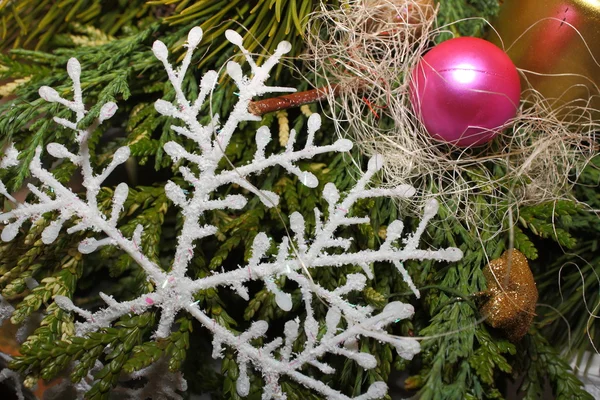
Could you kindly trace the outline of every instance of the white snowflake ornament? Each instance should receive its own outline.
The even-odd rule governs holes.
[[[33,175],[42,185],[29,187],[39,202],[21,204],[11,211],[0,215],[0,220],[8,223],[1,234],[4,241],[13,240],[24,222],[54,210],[59,216],[42,232],[43,243],[53,243],[65,222],[75,218],[78,222],[66,232],[92,231],[97,233],[80,243],[79,251],[88,254],[103,246],[116,246],[130,255],[141,267],[156,289],[133,300],[121,302],[101,292],[106,308],[93,312],[76,307],[68,297],[57,296],[53,299],[61,309],[78,314],[84,320],[76,324],[76,335],[83,335],[109,326],[125,314],[140,314],[150,309],[160,309],[160,319],[154,338],[164,338],[170,334],[177,314],[184,312],[193,315],[212,336],[214,358],[222,357],[224,346],[234,349],[240,369],[236,388],[239,396],[247,396],[250,391],[249,369],[254,369],[264,376],[263,399],[285,399],[279,381],[285,376],[331,400],[350,398],[308,374],[305,367],[311,366],[326,374],[335,373],[334,368],[321,360],[328,354],[336,354],[353,360],[364,369],[376,368],[376,358],[353,347],[359,337],[369,337],[394,346],[401,357],[409,360],[420,351],[419,341],[391,335],[385,329],[393,322],[412,317],[414,310],[411,305],[393,301],[377,314],[371,306],[353,306],[348,301],[349,293],[364,290],[368,279],[373,278],[369,265],[375,262],[391,262],[418,297],[419,293],[403,266],[406,260],[432,260],[455,261],[463,257],[459,249],[419,250],[419,242],[428,222],[438,212],[435,200],[427,204],[418,229],[405,235],[403,223],[398,220],[389,226],[386,241],[376,250],[350,251],[350,240],[336,235],[340,227],[369,223],[369,218],[349,215],[357,200],[374,197],[408,198],[415,194],[414,187],[404,185],[391,189],[367,187],[383,163],[382,156],[372,157],[365,174],[348,193],[340,193],[333,183],[325,186],[323,196],[328,204],[327,213],[315,208],[316,230],[308,233],[304,217],[297,212],[289,216],[291,236],[281,239],[274,257],[267,255],[273,241],[263,233],[257,234],[252,245],[252,255],[247,264],[197,279],[187,275],[197,242],[216,233],[217,227],[199,222],[207,211],[221,209],[243,209],[247,203],[247,196],[238,194],[217,198],[214,194],[223,186],[236,184],[256,196],[268,207],[276,206],[280,198],[274,192],[257,189],[246,178],[278,165],[308,186],[316,187],[319,180],[311,173],[300,169],[295,163],[323,153],[349,151],[353,144],[342,138],[331,145],[320,146],[314,143],[314,136],[322,124],[318,114],[309,117],[305,143],[300,149],[296,144],[296,132],[292,129],[284,153],[267,155],[265,149],[273,136],[265,125],[256,131],[257,152],[248,164],[232,169],[218,167],[240,122],[261,120],[248,111],[249,102],[255,97],[270,93],[289,92],[295,89],[265,85],[271,70],[290,49],[289,42],[281,43],[274,54],[259,66],[243,46],[241,37],[235,31],[227,31],[225,38],[238,47],[252,71],[246,76],[240,63],[229,61],[225,71],[238,87],[238,100],[226,121],[221,123],[217,114],[205,126],[199,123],[200,109],[217,84],[218,73],[208,71],[201,80],[198,98],[189,100],[181,87],[195,49],[202,37],[201,28],[193,28],[188,35],[187,52],[176,70],[169,62],[168,48],[158,40],[151,49],[163,64],[176,95],[174,104],[160,99],[154,104],[157,112],[181,122],[171,129],[183,139],[191,139],[197,146],[192,153],[176,141],[166,143],[163,150],[178,164],[181,175],[192,187],[189,193],[170,180],[165,186],[165,194],[180,209],[184,220],[170,270],[166,272],[141,251],[142,226],[138,226],[131,237],[125,237],[117,224],[128,194],[128,186],[123,182],[115,188],[110,216],[106,216],[98,209],[97,198],[101,185],[110,173],[130,156],[126,146],[116,151],[110,164],[98,175],[92,170],[88,143],[92,130],[115,114],[117,107],[114,103],[103,104],[97,123],[84,131],[76,127],[86,114],[80,83],[81,65],[74,59],[69,60],[67,71],[73,82],[74,100],[66,100],[50,87],[40,88],[40,96],[48,101],[60,103],[76,114],[74,122],[55,117],[57,123],[74,131],[79,151],[72,153],[63,145],[51,142],[45,149],[51,156],[68,159],[81,168],[86,197],[81,198],[59,182],[41,163],[42,147],[38,148],[30,167]],[[234,333],[207,314],[194,300],[194,295],[202,290],[229,287],[245,300],[249,300],[248,282],[261,280],[284,312],[293,308],[292,297],[275,283],[280,276],[293,281],[300,287],[305,318],[292,318],[285,323],[283,334],[262,345],[256,345],[255,339],[266,335],[270,328],[266,321],[255,321],[245,332]],[[364,272],[348,275],[345,285],[328,291],[306,273],[309,269],[341,267],[345,265],[360,265]],[[379,399],[387,393],[385,382],[375,382],[355,400]],[[313,303],[317,298],[329,307],[323,327],[316,318]],[[298,353],[292,350],[302,331],[307,339]],[[174,377],[183,388],[183,377]]]

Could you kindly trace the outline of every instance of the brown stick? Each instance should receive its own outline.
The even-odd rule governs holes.
[[[267,99],[250,102],[248,108],[249,112],[257,116],[261,116],[267,113],[291,108],[323,100],[330,94],[337,96],[341,90],[339,85],[335,84],[333,85],[319,88],[301,92],[299,92]]]

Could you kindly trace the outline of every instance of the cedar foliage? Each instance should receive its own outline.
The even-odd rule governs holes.
[[[20,165],[0,173],[13,190],[21,187],[28,176],[27,166],[37,146],[52,142],[70,143],[70,139],[45,116],[64,113],[54,105],[40,101],[37,91],[43,84],[68,92],[64,67],[69,57],[77,57],[82,65],[85,96],[99,104],[115,100],[120,107],[110,132],[96,131],[91,149],[95,163],[101,167],[118,146],[129,145],[136,162],[123,172],[131,189],[119,224],[125,232],[142,223],[144,252],[166,268],[181,220],[163,192],[164,181],[178,179],[161,146],[171,139],[168,120],[158,117],[153,105],[155,99],[174,96],[149,48],[157,36],[173,49],[180,49],[190,26],[202,26],[207,35],[203,57],[194,59],[198,72],[221,66],[234,52],[221,38],[225,29],[236,29],[244,36],[246,49],[267,55],[281,39],[291,41],[296,54],[302,51],[302,36],[308,14],[320,6],[317,0],[205,0],[105,1],[93,0],[25,1],[0,3],[0,77],[13,93],[0,108],[0,148],[12,140],[22,152]],[[520,389],[527,400],[539,398],[545,380],[551,382],[556,398],[589,398],[561,356],[567,336],[559,315],[569,319],[573,336],[569,355],[591,348],[585,332],[598,341],[600,334],[584,308],[580,286],[585,285],[588,304],[598,305],[597,282],[592,278],[600,261],[597,254],[600,219],[572,200],[515,209],[514,245],[530,259],[543,301],[558,310],[540,309],[530,335],[515,345],[482,322],[471,296],[487,287],[481,271],[489,259],[499,257],[508,245],[508,235],[479,234],[454,219],[449,209],[440,209],[440,216],[428,231],[431,247],[458,246],[466,254],[461,262],[444,266],[413,262],[406,266],[424,295],[420,301],[411,296],[405,282],[386,265],[374,265],[375,280],[352,300],[382,309],[392,298],[415,304],[415,318],[395,324],[394,334],[437,337],[423,341],[423,352],[411,363],[393,355],[389,346],[363,339],[360,350],[376,355],[379,367],[366,372],[351,361],[329,360],[339,373],[326,379],[341,382],[347,395],[358,395],[370,381],[388,378],[394,369],[408,372],[404,389],[425,399],[503,399],[505,381],[524,376]],[[178,330],[159,342],[150,338],[157,320],[152,312],[122,319],[112,327],[78,338],[73,336],[74,317],[60,310],[51,299],[61,294],[87,306],[99,305],[98,288],[123,300],[150,290],[144,276],[129,256],[112,247],[84,257],[75,250],[82,236],[62,234],[52,245],[44,246],[39,238],[51,215],[25,228],[28,233],[13,242],[0,244],[0,291],[16,308],[10,322],[20,325],[38,311],[45,312],[41,323],[27,339],[10,367],[27,375],[29,383],[39,378],[49,381],[64,374],[71,361],[80,361],[69,373],[74,382],[86,376],[99,358],[105,363],[87,397],[104,400],[122,372],[135,372],[166,356],[171,371],[182,370],[188,380],[190,393],[208,393],[219,399],[239,399],[234,386],[239,372],[234,357],[228,353],[218,369],[203,360],[211,356],[203,330],[188,316],[179,316]],[[255,199],[238,215],[215,210],[208,218],[220,229],[217,236],[197,249],[191,273],[203,277],[222,265],[235,267],[241,259],[248,259],[250,245],[259,229],[275,237],[283,237],[287,215],[295,211],[310,216],[325,182],[335,182],[341,191],[350,186],[359,172],[347,156],[322,156],[300,166],[316,174],[322,185],[312,191],[275,168],[253,184],[282,195],[278,209],[267,209]],[[248,303],[240,303],[228,291],[211,289],[200,293],[196,299],[212,318],[235,332],[257,318],[276,322],[283,312],[276,306],[271,292],[256,290]],[[346,231],[358,248],[375,248],[386,225],[398,217],[401,207],[386,200],[376,199],[360,202],[355,212],[368,214],[374,224]],[[440,2],[440,25],[469,17],[491,18],[499,9],[496,0],[450,0]],[[248,124],[234,138],[226,154],[234,165],[242,165],[253,152],[253,124]],[[600,209],[595,189],[600,177],[597,161],[584,172],[575,195],[594,209]],[[353,267],[314,271],[313,279],[326,287],[338,287]],[[482,36],[486,26],[483,20],[471,20],[451,27],[455,34]],[[226,113],[234,100],[224,88],[215,92],[212,101],[213,112]],[[284,382],[283,387],[289,399],[311,399],[317,397],[294,382]],[[579,256],[587,262],[579,262],[584,279],[575,268],[562,270],[564,302],[556,297],[559,269]],[[271,80],[302,89],[304,84],[284,67]],[[71,181],[75,167],[66,161],[54,166],[54,174],[63,182]],[[297,109],[289,111],[289,122],[298,130],[307,120]],[[114,187],[102,188],[100,205],[108,208]],[[324,144],[331,140],[332,127],[322,129],[315,140]],[[252,378],[249,399],[259,397],[261,380]],[[489,226],[507,224],[499,215],[489,215]],[[278,128],[275,115],[266,115],[262,123]],[[184,81],[190,91],[199,86],[194,75]],[[29,291],[27,278],[35,278],[41,285]],[[83,123],[96,117],[99,109],[92,109]],[[327,1],[328,6],[339,7],[338,1]],[[484,208],[484,198],[472,199]],[[294,302],[299,303],[300,293],[293,293]],[[315,305],[324,319],[326,310]]]

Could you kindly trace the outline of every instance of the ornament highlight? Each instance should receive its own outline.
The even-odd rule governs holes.
[[[412,73],[410,85],[410,98],[414,111],[429,133],[434,139],[461,147],[466,147],[482,145],[492,140],[509,120],[515,117],[519,106],[521,89],[519,75],[516,68],[508,56],[494,44],[478,38],[462,37],[446,41],[436,46],[423,57]]]
[[[489,288],[479,295],[486,300],[480,308],[480,312],[487,317],[486,322],[493,327],[502,330],[511,341],[515,342],[519,340],[527,333],[535,315],[535,309],[538,298],[538,292],[535,281],[526,258],[519,250],[505,251],[500,258],[493,260],[484,268],[483,272]]]

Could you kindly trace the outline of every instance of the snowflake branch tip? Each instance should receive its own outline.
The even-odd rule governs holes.
[[[113,102],[106,102],[101,108],[98,120],[100,124],[109,119],[113,117],[118,109],[118,106]]]
[[[168,50],[166,46],[162,41],[158,40],[157,40],[153,43],[152,50],[156,58],[160,61],[164,63],[168,62]]]
[[[14,143],[10,143],[7,147],[4,152],[4,156],[2,158],[0,162],[0,169],[5,169],[19,165],[18,156],[19,158],[19,151],[15,148]]]
[[[193,27],[188,34],[187,40],[187,44],[186,45],[188,48],[195,49],[201,41],[203,36],[203,30],[199,27]]]
[[[80,81],[81,73],[81,66],[78,60],[77,59],[72,57],[68,60],[67,65],[67,72],[70,78],[75,82],[79,82]]]
[[[38,92],[41,98],[48,102],[56,102],[60,100],[61,98],[57,91],[54,89],[48,86],[41,86]]]
[[[229,29],[225,31],[225,36],[228,41],[238,47],[242,47],[243,45],[243,39],[240,34],[233,30]]]

